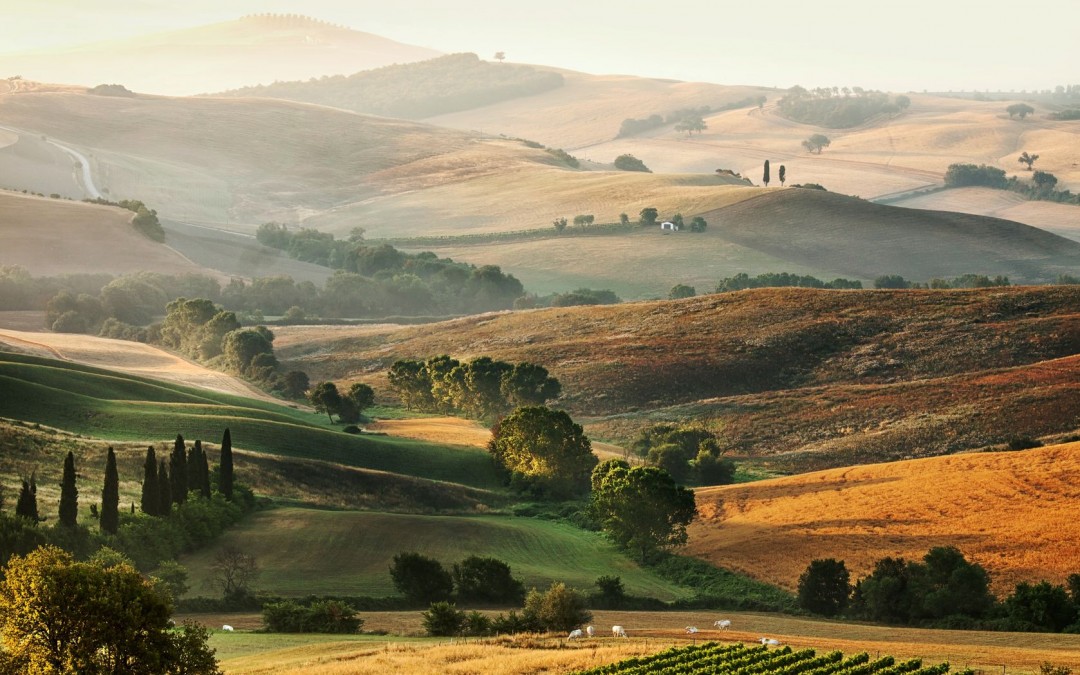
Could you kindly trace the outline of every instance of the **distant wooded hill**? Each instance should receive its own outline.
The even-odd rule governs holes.
[[[473,53],[458,53],[415,63],[392,65],[347,76],[340,75],[305,81],[278,82],[268,85],[247,87],[227,92],[223,95],[267,97],[327,105],[359,112],[408,119],[417,119],[470,109],[551,90],[563,86],[563,76],[555,72],[542,70],[526,65],[486,62]]]

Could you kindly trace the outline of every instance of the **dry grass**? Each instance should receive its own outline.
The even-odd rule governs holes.
[[[34,275],[43,276],[64,274],[109,272],[119,274],[150,270],[166,274],[209,273],[166,246],[149,240],[131,226],[132,212],[117,208],[36,197],[0,191],[0,240],[0,265],[19,265]]]
[[[867,574],[877,560],[887,556],[919,559],[933,546],[955,546],[991,573],[995,593],[1006,596],[1019,581],[1047,580],[1059,584],[1076,571],[1076,542],[1080,536],[1080,524],[1073,513],[1080,491],[1080,443],[1017,452],[968,454],[832,470],[747,485],[700,489],[698,493],[700,520],[691,526],[690,553],[754,577],[793,589],[810,560],[830,557],[844,560],[855,578]]]
[[[916,196],[896,202],[892,205],[910,208],[941,210],[992,216],[1032,225],[1070,239],[1080,240],[1080,216],[1076,206],[1043,201],[1029,201],[1017,193],[987,188],[960,188]]]
[[[281,401],[258,390],[236,377],[207,368],[147,344],[85,335],[0,329],[0,344],[10,345],[19,351],[140,376],[158,379],[210,390],[280,403]]]

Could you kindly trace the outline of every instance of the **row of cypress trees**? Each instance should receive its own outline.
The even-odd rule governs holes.
[[[170,513],[173,504],[183,504],[190,490],[197,490],[204,498],[210,498],[212,493],[208,459],[200,440],[196,440],[189,452],[182,436],[178,433],[167,465],[165,459],[158,462],[153,446],[148,447],[145,463],[141,500],[141,511],[152,516],[164,516]],[[116,534],[119,524],[119,479],[114,448],[108,447],[99,523],[102,532]],[[64,463],[59,510],[60,525],[73,528],[77,525],[78,493],[73,452],[69,451]],[[234,480],[230,430],[226,427],[221,444],[218,481],[218,490],[228,499],[232,500]],[[37,505],[36,476],[23,479],[15,513],[36,523],[41,520]]]

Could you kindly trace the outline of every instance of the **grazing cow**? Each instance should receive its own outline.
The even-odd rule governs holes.
[[[586,629],[586,633],[589,638],[593,637],[595,632],[594,628],[592,625],[588,625]]]
[[[718,620],[713,623],[714,627],[720,630],[725,630],[731,627],[731,621],[726,619]]]
[[[612,628],[613,637],[617,638],[619,637],[628,638],[627,634],[623,626],[619,625],[614,625]]]
[[[782,644],[779,640],[771,638],[762,637],[759,641],[762,645],[771,646],[778,646]]]
[[[234,628],[230,625],[226,625],[228,624],[222,626],[222,630],[228,632],[233,632]]]
[[[694,626],[687,626],[684,631],[688,634],[694,634],[699,632],[698,628]]]
[[[583,631],[580,629],[572,630],[568,636],[567,641],[577,638],[581,638],[583,635]]]

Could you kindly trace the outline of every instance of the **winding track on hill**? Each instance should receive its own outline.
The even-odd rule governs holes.
[[[75,149],[57,142],[52,139],[47,139],[46,142],[66,153],[75,161],[76,167],[82,169],[77,174],[76,183],[79,183],[90,199],[102,199],[102,194],[94,184],[90,168],[90,163],[87,157]],[[0,125],[0,129],[13,133],[20,137],[28,132],[16,128]]]

